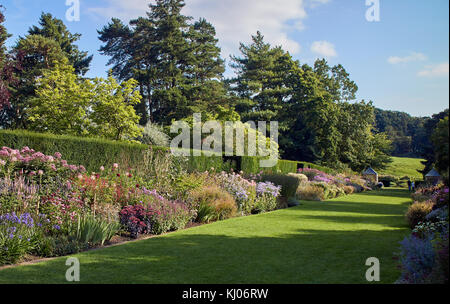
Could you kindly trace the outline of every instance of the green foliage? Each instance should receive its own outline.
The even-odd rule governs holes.
[[[405,206],[410,200],[408,190],[389,189],[381,192],[356,194],[322,204],[315,202],[302,202],[301,206],[258,216],[238,218],[203,226],[148,240],[96,251],[83,253],[78,256],[82,264],[82,283],[128,284],[132,282],[143,284],[203,284],[208,283],[227,284],[238,281],[243,284],[295,284],[299,282],[345,284],[366,284],[364,263],[368,252],[375,252],[382,262],[381,284],[392,284],[399,276],[398,261],[392,258],[394,252],[398,251],[399,243],[409,232],[401,215],[405,210]],[[54,273],[65,274],[65,257],[36,264],[6,269],[0,271],[0,283],[19,284],[36,283],[37,277],[42,284],[60,284],[65,278]],[[324,261],[335,261],[325,269],[316,265],[323,265]],[[369,216],[373,214],[393,216]],[[266,267],[255,267],[256,263]],[[351,261],[363,261],[358,264]]]
[[[281,190],[281,196],[282,196],[287,199],[293,197],[295,197],[296,192],[299,186],[301,181],[297,178],[293,176],[288,175],[276,174],[264,174],[260,177],[262,181],[268,181],[274,183],[274,184],[282,187]]]
[[[53,155],[59,151],[69,163],[85,166],[88,171],[98,172],[100,167],[110,167],[115,163],[119,163],[121,167],[126,168],[130,167],[145,170],[157,176],[169,175],[174,169],[174,164],[177,163],[191,172],[202,172],[209,171],[213,168],[218,171],[231,169],[230,163],[224,163],[221,156],[192,156],[188,157],[186,165],[183,158],[172,157],[168,158],[171,154],[169,149],[164,147],[152,147],[152,153],[147,153],[149,147],[143,144],[109,140],[98,138],[79,137],[64,135],[58,135],[18,130],[0,130],[0,146],[5,146],[20,149],[26,146],[48,155]],[[166,157],[160,157],[159,154],[166,155]]]
[[[99,32],[99,39],[105,44],[99,49],[102,53],[111,57],[110,62],[114,75],[123,80],[133,78],[139,81],[144,102],[136,105],[137,113],[141,115],[140,123],[144,125],[149,121],[168,125],[174,120],[179,120],[189,117],[194,113],[211,113],[218,114],[224,106],[230,109],[225,86],[220,80],[224,71],[224,61],[220,57],[220,49],[217,45],[218,41],[215,37],[216,33],[214,27],[204,19],[192,22],[192,17],[183,15],[181,11],[185,5],[183,0],[161,0],[149,5],[149,11],[146,16],[130,21],[129,27],[116,18]]]
[[[80,165],[84,165],[88,171],[98,172],[101,166],[110,167],[117,161],[123,167],[135,164],[135,166],[141,164],[144,158],[144,152],[149,146],[139,144],[115,141],[97,138],[85,138],[72,136],[47,134],[18,130],[12,131],[0,130],[0,145],[20,149],[26,146],[43,153],[47,155],[52,155],[59,151],[69,163]],[[164,148],[153,147],[156,151]]]
[[[163,128],[151,122],[148,122],[145,127],[144,127],[142,136],[139,139],[140,142],[147,145],[161,146],[168,147],[169,145],[169,137],[164,133]]]
[[[385,133],[390,141],[391,140],[393,145],[391,155],[398,157],[420,157],[429,144],[429,140],[426,135],[425,124],[428,118],[424,117],[414,117],[404,112],[383,110],[376,108],[375,111],[375,120],[376,118],[375,129],[375,133]]]
[[[436,162],[436,169],[448,178],[449,166],[449,120],[447,116],[439,122],[432,136],[432,141],[434,145],[435,154]]]
[[[433,203],[429,201],[424,201],[426,202],[416,202],[411,205],[408,209],[408,210],[406,214],[406,218],[411,229],[414,229],[415,226],[421,222],[424,222],[426,217],[429,213],[431,213],[433,207]]]
[[[56,134],[79,135],[87,135],[89,131],[86,128],[89,122],[87,110],[90,105],[90,99],[91,95],[88,81],[79,81],[72,66],[66,64],[57,64],[54,69],[43,71],[43,77],[37,81],[36,98],[33,98],[27,111],[30,123],[29,129],[42,132],[50,132]]]
[[[38,243],[36,247],[33,251],[33,253],[39,256],[46,257],[53,257],[64,256],[78,253],[84,250],[88,249],[88,244],[79,242],[75,237],[66,235],[58,235],[54,236],[46,236],[41,239]]]
[[[327,199],[328,195],[326,187],[320,184],[306,183],[307,184],[302,184],[297,190],[296,198],[300,200],[313,201],[323,201]]]
[[[105,242],[110,240],[120,229],[120,224],[117,222],[108,223],[108,222],[100,220],[91,215],[79,216],[75,229],[72,231],[72,235],[78,242],[86,244],[90,244],[92,246],[101,245],[103,246]]]
[[[49,39],[58,43],[61,49],[69,60],[70,64],[75,68],[76,74],[83,75],[89,70],[89,66],[94,56],[88,56],[88,53],[80,51],[74,43],[81,38],[81,34],[73,34],[69,32],[62,20],[55,18],[50,13],[42,13],[39,22],[40,27],[36,26],[32,26],[28,31],[28,35],[39,35]]]
[[[212,221],[222,220],[233,217],[237,211],[237,206],[235,201],[231,195],[227,192],[218,187],[212,186],[210,187],[206,187],[196,190],[191,193],[191,200],[197,213],[196,221],[202,223],[208,223]]]
[[[440,121],[449,115],[449,109],[446,110],[434,115],[426,120],[424,124],[426,143],[425,141],[424,146],[421,157],[425,159],[423,163],[425,166],[424,170],[420,172],[425,176],[434,166],[435,168],[437,152],[432,140],[433,134],[436,130],[438,125],[439,125]]]
[[[301,162],[285,160],[278,160],[277,165],[271,168],[265,168],[260,166],[261,157],[251,157],[245,156],[241,158],[241,170],[248,174],[256,174],[262,172],[266,173],[283,174],[296,173],[299,168],[307,168],[316,169],[326,173],[333,173],[335,170],[322,166],[306,162]]]
[[[106,79],[97,78],[93,80],[82,80],[77,77],[72,66],[65,64],[56,64],[55,69],[43,71],[43,77],[37,81],[36,97],[32,101],[28,110],[30,124],[29,129],[42,132],[50,132],[56,134],[76,135],[81,136],[93,135],[115,140],[136,138],[142,131],[137,125],[139,118],[136,114],[133,105],[140,103],[140,93],[135,89],[137,82],[131,79],[119,85],[111,75]]]
[[[280,122],[280,149],[283,158],[312,161],[330,167],[339,169],[346,165],[357,172],[370,165],[375,168],[382,168],[389,159],[390,142],[382,135],[372,133],[374,122],[374,109],[371,103],[359,102],[360,103],[347,102],[355,99],[357,87],[341,64],[332,67],[324,60],[317,60],[313,67],[294,61],[291,56],[280,47],[271,47],[265,40],[259,31],[250,45],[240,44],[241,57],[232,57],[233,62],[232,67],[236,70],[237,78],[230,80],[230,91],[235,97],[236,109],[243,119],[270,121],[275,120]],[[283,167],[277,169],[283,172],[287,171]]]

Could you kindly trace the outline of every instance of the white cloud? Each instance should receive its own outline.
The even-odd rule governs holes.
[[[316,41],[312,43],[311,47],[311,51],[316,54],[327,58],[336,57],[337,53],[333,44],[327,41]]]
[[[438,77],[447,76],[448,78],[449,72],[449,63],[447,62],[443,63],[434,65],[430,65],[425,67],[424,70],[418,72],[418,76],[423,77]]]
[[[427,60],[427,56],[421,53],[413,52],[409,55],[404,57],[392,56],[388,58],[388,62],[391,64],[408,63],[408,62],[421,61]]]
[[[281,1],[267,0],[187,0],[183,14],[192,16],[197,19],[201,17],[205,18],[215,26],[224,57],[228,58],[229,54],[238,54],[239,42],[249,43],[252,36],[259,30],[272,45],[280,45],[293,54],[299,53],[301,49],[300,44],[289,36],[291,32],[303,30],[304,26],[303,22],[307,15],[305,8],[326,3],[330,0],[285,0]],[[148,0],[105,0],[107,4],[105,7],[92,7],[87,10],[98,16],[109,17],[116,17],[127,20],[145,15],[148,10]]]

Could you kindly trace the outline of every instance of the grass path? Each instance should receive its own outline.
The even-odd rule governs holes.
[[[302,202],[301,206],[260,215],[230,220],[197,227],[164,236],[95,251],[78,254],[81,266],[81,283],[190,283],[277,283],[285,284],[314,283],[365,283],[366,258],[377,257],[381,265],[381,283],[393,283],[399,275],[393,255],[398,249],[399,243],[409,231],[403,217],[410,200],[407,191],[399,189],[385,190],[352,195],[325,202]],[[59,258],[35,264],[0,270],[0,283],[65,283],[66,258]]]

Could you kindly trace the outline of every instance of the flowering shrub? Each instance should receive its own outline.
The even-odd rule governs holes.
[[[398,282],[401,283],[412,283],[414,284],[423,283],[426,278],[432,271],[435,261],[435,254],[430,237],[423,239],[413,235],[404,239],[401,243],[402,248],[401,249],[400,259],[402,266],[402,275]]]
[[[42,215],[45,215],[46,221],[51,225],[51,229],[49,229],[49,234],[69,234],[76,223],[79,216],[83,215],[87,210],[84,202],[75,191],[66,195],[62,195],[62,193],[55,193],[48,196],[43,196],[41,200],[40,211]]]
[[[449,233],[448,210],[448,188],[444,187],[432,187],[419,189],[413,196],[415,198],[426,198],[426,201],[416,202],[408,209],[407,217],[410,225],[413,229],[411,236],[407,238],[401,243],[402,247],[401,262],[402,275],[398,282],[403,283],[448,283],[448,263],[449,257],[448,253],[449,241],[448,237]]]
[[[324,188],[311,183],[307,183],[305,184],[301,184],[298,189],[296,195],[299,200],[317,201],[321,201],[325,200],[325,193]]]
[[[188,209],[183,203],[177,202],[166,202],[162,203],[162,202],[151,205],[150,204],[142,205],[141,204],[124,207],[120,213],[120,222],[130,234],[132,238],[136,238],[142,234],[153,234],[158,235],[170,231],[184,228],[191,219],[192,215]]]
[[[275,210],[277,206],[277,199],[280,195],[281,190],[281,186],[277,186],[270,182],[261,182],[256,185],[256,192],[257,196],[255,206],[252,211],[254,213],[260,213]]]
[[[319,201],[336,198],[342,195],[350,194],[370,190],[373,186],[370,182],[360,177],[361,176],[338,174],[334,175],[328,174],[316,169],[299,169],[298,172],[308,177],[308,182],[302,182],[298,187],[296,196],[299,199]]]
[[[419,222],[421,222],[425,221],[427,215],[432,211],[433,207],[433,202],[429,201],[425,202],[416,202],[411,205],[408,209],[406,216],[409,225],[412,230]]]
[[[235,201],[233,197],[229,193],[222,189],[216,186],[207,187],[201,188],[191,193],[191,198],[194,205],[194,209],[197,210],[196,221],[203,223],[207,223],[213,221],[226,219],[234,216],[237,210],[237,206]]]
[[[60,177],[66,178],[72,175],[86,171],[83,166],[70,165],[65,161],[60,153],[56,153],[52,156],[37,152],[27,146],[20,150],[12,149],[8,147],[3,147],[0,151],[0,177],[19,175],[25,176],[30,181],[34,181],[43,184],[51,183],[56,177],[62,178]]]
[[[152,230],[152,234],[159,235],[171,231],[173,231],[185,228],[186,226],[193,217],[192,213],[184,203],[176,201],[172,202],[165,200],[161,200],[151,206],[157,211],[156,216],[152,219],[154,220]]]
[[[17,212],[26,212],[26,210],[34,210],[38,207],[39,197],[39,191],[40,189],[38,185],[27,182],[24,177],[18,177],[14,179],[6,178],[0,178],[0,211],[4,213]]]
[[[238,210],[244,214],[250,214],[254,208],[256,197],[256,184],[254,181],[250,181],[246,179],[240,174],[233,173],[229,174],[223,172],[216,177],[218,185],[224,189],[233,196],[237,204]]]
[[[419,224],[415,226],[415,227],[412,232],[415,236],[422,238],[432,237],[437,233],[441,234],[442,233],[448,229],[448,220],[439,220],[441,221],[433,222],[419,222]]]
[[[131,237],[136,238],[141,234],[146,234],[151,232],[153,223],[152,219],[156,213],[156,211],[149,207],[145,207],[141,205],[136,205],[132,206],[128,206],[124,207],[120,213],[120,222],[131,235]]]
[[[31,252],[35,247],[38,241],[37,232],[37,228],[34,220],[29,213],[18,215],[14,212],[0,215],[0,265],[7,264],[13,264],[20,260],[24,255]]]

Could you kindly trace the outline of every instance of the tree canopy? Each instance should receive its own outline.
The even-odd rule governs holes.
[[[281,46],[274,46],[265,41],[263,33],[257,31],[249,44],[240,43],[239,53],[231,56],[229,65],[236,75],[225,80],[226,63],[222,56],[214,25],[203,18],[197,19],[183,14],[184,0],[156,0],[149,5],[147,14],[126,23],[116,17],[97,32],[101,44],[99,52],[109,58],[110,72],[107,78],[86,79],[85,75],[93,58],[86,52],[80,51],[76,43],[82,36],[70,32],[63,21],[47,13],[41,15],[38,24],[30,27],[26,36],[20,37],[9,51],[4,45],[9,35],[3,25],[4,17],[0,8],[0,127],[29,129],[60,134],[93,135],[119,140],[140,138],[144,127],[163,138],[162,130],[168,130],[173,121],[186,121],[192,128],[194,113],[201,113],[203,120],[231,121],[240,123],[277,121],[279,125],[279,144],[277,148],[281,158],[312,162],[335,168],[350,168],[358,172],[366,167],[383,168],[390,160],[390,156],[423,156],[427,161],[427,168],[435,164],[445,164],[444,147],[437,145],[445,133],[441,120],[445,118],[445,112],[430,118],[416,118],[404,113],[376,109],[370,101],[356,101],[358,86],[351,78],[350,74],[341,64],[331,65],[324,59],[317,59],[312,66],[297,60]]]

